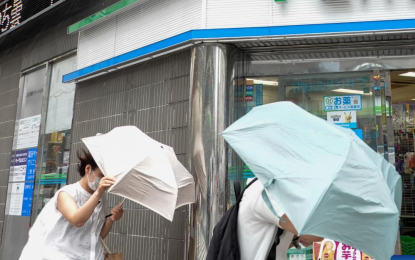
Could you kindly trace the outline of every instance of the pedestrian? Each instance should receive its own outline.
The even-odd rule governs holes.
[[[104,260],[104,254],[100,238],[104,239],[110,231],[114,222],[119,220],[123,214],[123,210],[120,204],[113,208],[111,212],[112,216],[105,218],[105,211],[107,206],[105,193],[115,182],[114,178],[104,176],[92,156],[89,152],[83,151],[83,154],[78,154],[79,162],[78,171],[82,179],[77,183],[65,186],[59,190],[51,200],[47,203],[45,207],[39,215],[29,233],[29,240],[22,252],[19,260]]]
[[[299,234],[293,225],[282,209],[278,205],[272,197],[266,190],[264,192],[264,187],[260,181],[256,181],[244,192],[242,200],[239,207],[237,231],[240,248],[241,260],[267,260],[274,243],[278,229],[279,227],[284,231],[279,238],[279,244],[276,248],[275,256],[277,257],[272,260],[287,260],[287,250],[293,246],[293,241],[297,240],[306,247],[312,243],[322,241],[324,238],[308,235],[303,235],[296,239],[293,237]],[[269,207],[263,197],[267,197],[270,204]],[[282,216],[283,222],[275,215]],[[270,209],[272,208],[274,212]]]

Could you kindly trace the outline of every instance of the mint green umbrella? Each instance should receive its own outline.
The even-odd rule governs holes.
[[[332,239],[354,247],[378,260],[390,259],[394,252],[398,224],[399,212],[384,176],[380,169],[361,147],[360,143],[348,133],[329,123],[309,113],[290,102],[280,102],[257,107],[225,130],[222,135],[264,185],[292,222],[299,233],[319,236]]]
[[[385,158],[380,154],[376,152],[371,148],[356,135],[352,130],[337,126],[336,127],[347,134],[356,141],[359,146],[373,162],[378,168],[382,173],[387,184],[389,188],[391,195],[394,200],[399,212],[401,211],[402,201],[402,179],[400,175],[392,164],[385,160]]]

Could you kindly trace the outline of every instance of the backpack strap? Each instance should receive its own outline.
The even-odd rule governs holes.
[[[241,185],[239,181],[235,181],[234,183],[234,187],[235,197],[237,200],[240,196],[241,192]]]
[[[240,193],[239,196],[236,196],[236,189],[235,192],[235,196],[237,199],[236,203],[240,203],[242,199],[244,193],[246,189],[248,189],[252,184],[258,180],[257,178],[254,178],[244,189],[242,192],[238,192]],[[241,189],[240,184],[241,183],[237,182],[234,184],[234,188],[236,183],[237,183],[239,187],[239,191]]]

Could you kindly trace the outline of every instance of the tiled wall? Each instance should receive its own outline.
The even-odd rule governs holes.
[[[9,176],[10,161],[16,117],[17,101],[19,93],[19,82],[22,70],[24,70],[76,49],[78,34],[68,35],[66,31],[67,26],[107,6],[117,2],[117,0],[103,0],[98,3],[92,3],[69,1],[33,20],[0,39],[0,242],[1,246],[0,255],[0,260],[3,258],[3,244],[1,240],[3,236],[3,225],[5,218],[5,206],[7,195],[7,188]],[[8,241],[14,246],[11,250],[17,251],[13,253],[17,258],[20,254],[20,250],[27,241]],[[13,218],[29,218],[11,216],[4,226],[11,225],[12,230],[15,223]],[[26,227],[22,227],[23,232],[29,229],[28,223]],[[4,260],[13,260],[10,256]],[[11,236],[6,239],[13,240]]]
[[[154,139],[173,147],[180,161],[187,167],[189,91],[190,51],[186,51],[177,54],[144,63],[135,67],[106,75],[78,84],[76,92],[71,157],[71,163],[69,177],[69,184],[80,180],[76,170],[76,152],[85,147],[80,139],[98,133],[105,133],[118,126],[129,125],[135,125]],[[180,260],[184,259],[185,228],[188,215],[188,207],[182,207],[176,211],[172,224],[157,214],[133,202],[128,201],[124,205],[125,212],[123,219],[116,223],[108,239],[108,245],[112,251],[123,250],[125,260]],[[113,195],[108,195],[109,203],[109,210],[117,204],[122,199]]]

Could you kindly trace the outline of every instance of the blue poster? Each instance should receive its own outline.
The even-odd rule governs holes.
[[[363,140],[363,133],[362,129],[352,129],[359,138]]]
[[[263,85],[261,84],[255,84],[254,87],[255,85],[256,93],[256,98],[255,96],[256,102],[256,106],[260,106],[263,105]]]
[[[21,216],[31,216],[32,199],[33,195],[33,190],[34,184],[33,182],[31,183],[25,183],[24,188],[23,198],[22,207]]]
[[[37,148],[31,148],[33,149],[28,149],[27,156],[27,162],[26,173],[26,177],[25,181],[33,181],[35,178],[36,164],[37,152]]]

